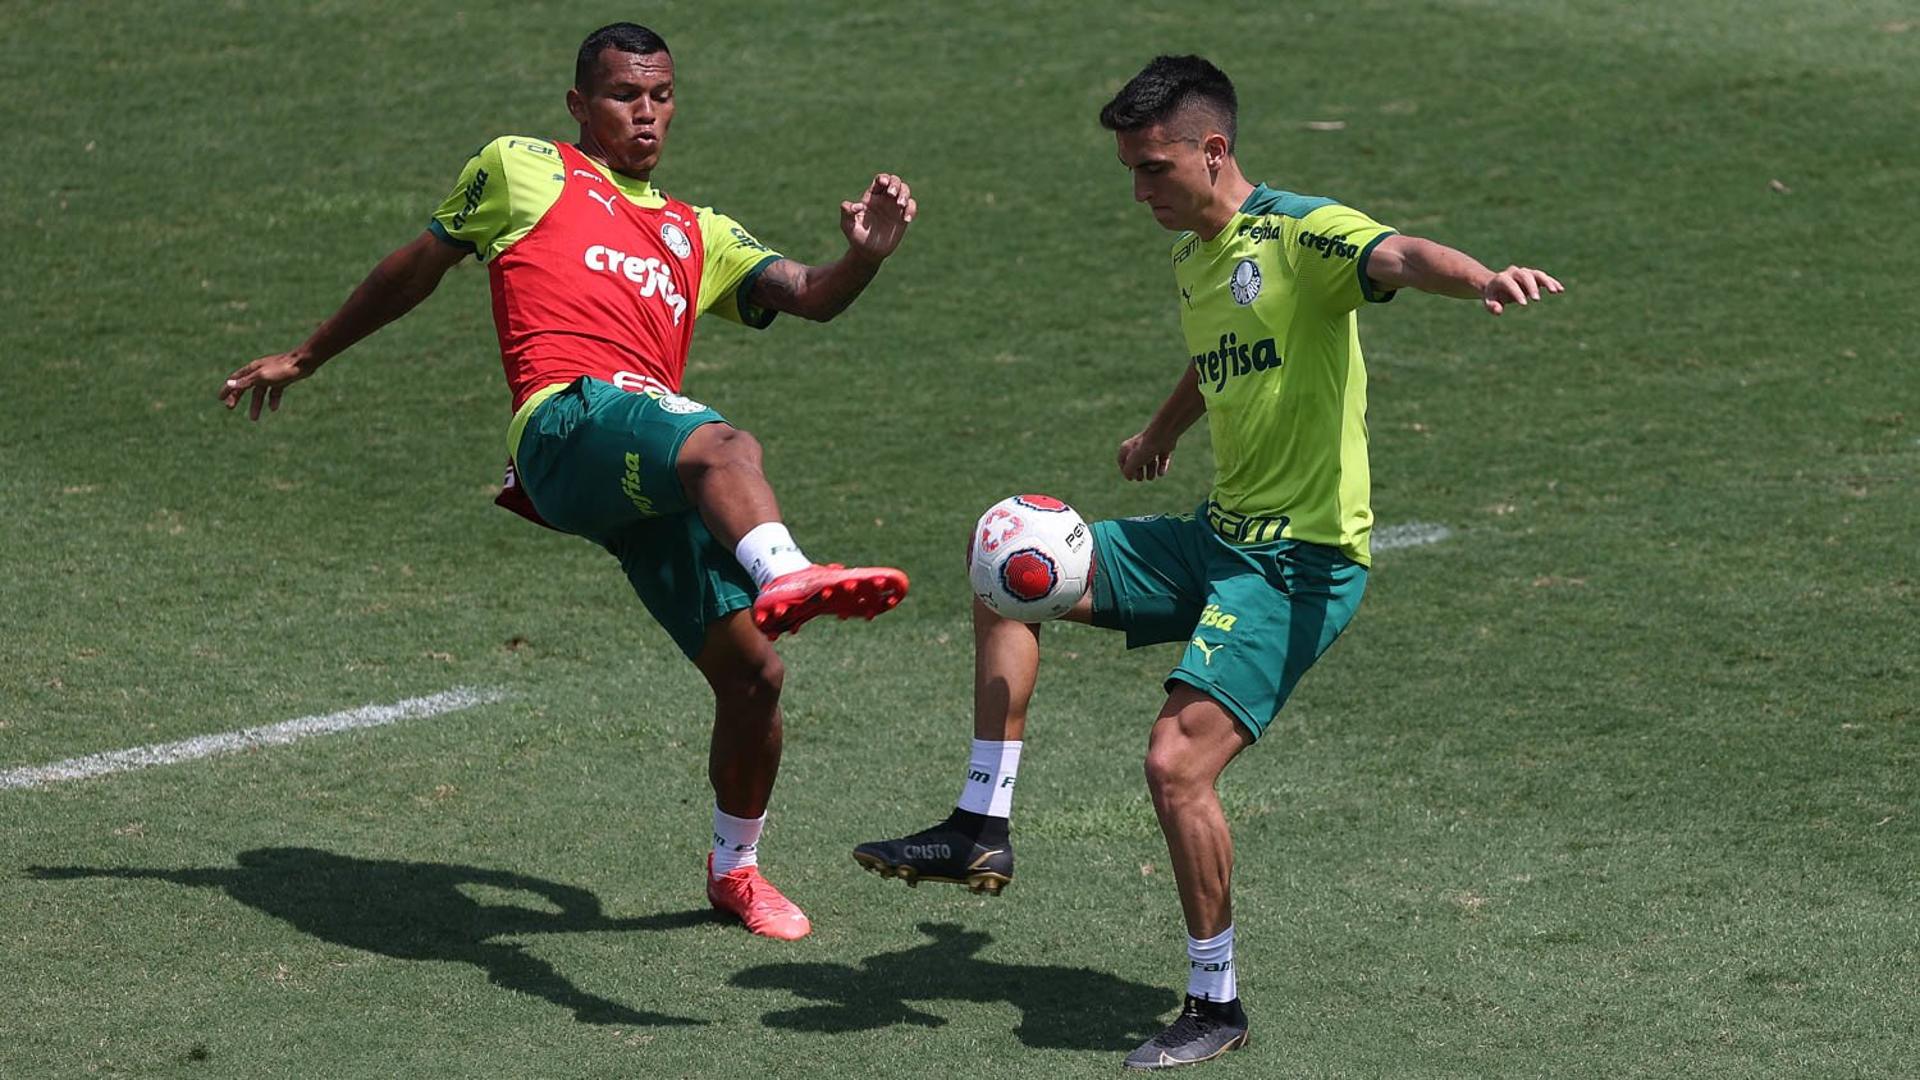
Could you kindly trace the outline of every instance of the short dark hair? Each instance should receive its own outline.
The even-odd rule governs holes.
[[[576,61],[575,88],[583,92],[589,89],[597,69],[600,53],[610,48],[623,52],[642,56],[670,52],[664,39],[651,29],[631,22],[618,22],[601,27],[589,34],[580,47]]]
[[[1104,128],[1117,132],[1134,131],[1163,122],[1187,105],[1198,104],[1213,112],[1232,148],[1235,140],[1237,121],[1237,96],[1230,79],[1216,66],[1198,55],[1158,55],[1124,86],[1101,111],[1099,121]]]

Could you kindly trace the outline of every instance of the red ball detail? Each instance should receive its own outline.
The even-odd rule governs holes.
[[[1004,544],[1020,534],[1023,530],[1023,524],[1017,516],[1004,509],[994,509],[982,520],[979,537],[980,549],[990,554],[995,552]]]
[[[1038,494],[1025,494],[1015,497],[1020,504],[1032,509],[1050,512],[1061,512],[1070,509],[1066,503],[1054,497]]]
[[[1029,602],[1043,599],[1054,590],[1058,582],[1058,573],[1052,561],[1040,552],[1029,549],[1016,552],[1005,561],[1002,568],[1002,582],[1008,593],[1018,599]]]

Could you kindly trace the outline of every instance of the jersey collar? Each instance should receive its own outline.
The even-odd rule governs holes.
[[[1263,183],[1256,183],[1239,209],[1237,213],[1244,214],[1250,213],[1253,207],[1264,198],[1270,198],[1275,192]]]
[[[579,150],[582,156],[613,185],[631,200],[643,206],[653,207],[664,203],[664,196],[657,191],[650,180],[642,180],[619,174],[591,156],[574,143],[574,149]]]

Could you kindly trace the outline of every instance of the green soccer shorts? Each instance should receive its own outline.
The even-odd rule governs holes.
[[[624,391],[597,379],[581,378],[534,406],[519,437],[514,455],[518,477],[541,517],[555,528],[590,539],[614,554],[643,604],[690,660],[703,648],[707,624],[752,604],[755,586],[732,552],[714,538],[687,497],[676,471],[677,457],[687,437],[701,425],[726,422],[719,412],[679,395]]]
[[[1241,545],[1229,543],[1195,514],[1102,521],[1092,525],[1096,558],[1092,625],[1125,631],[1128,647],[1183,641],[1187,648],[1165,684],[1185,683],[1218,700],[1258,739],[1305,672],[1328,649],[1350,621],[1363,595],[1368,571],[1336,548],[1293,540]]]

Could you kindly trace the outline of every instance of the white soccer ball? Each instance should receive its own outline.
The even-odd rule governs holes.
[[[995,504],[981,516],[970,539],[968,558],[970,584],[976,596],[998,615],[1021,622],[1035,623],[1057,618],[1071,609],[1086,592],[1092,576],[1093,543],[1089,527],[1076,511],[1061,500],[1043,495],[1028,494],[1009,497]]]

